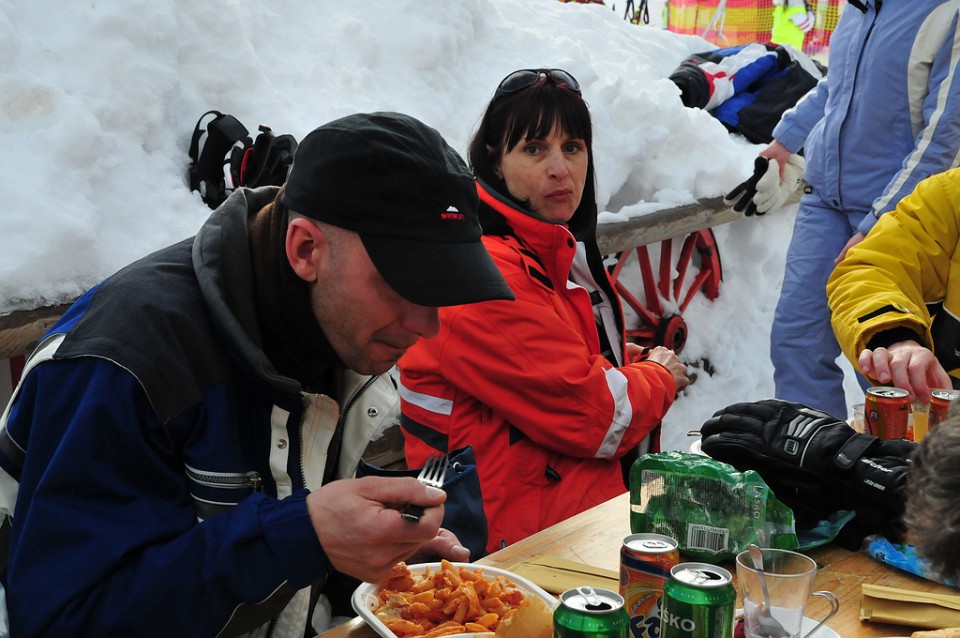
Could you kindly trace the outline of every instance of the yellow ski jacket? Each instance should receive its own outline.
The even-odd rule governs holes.
[[[856,367],[858,355],[875,337],[892,330],[911,330],[922,344],[931,349],[957,386],[960,379],[960,232],[960,169],[952,169],[922,180],[911,194],[902,199],[895,210],[881,217],[864,241],[852,248],[830,277],[827,287],[833,329],[844,353]]]

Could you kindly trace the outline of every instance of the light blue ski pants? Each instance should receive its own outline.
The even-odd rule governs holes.
[[[780,399],[799,402],[819,409],[844,420],[848,410],[843,387],[844,373],[835,361],[841,352],[830,323],[830,314],[826,296],[826,284],[834,266],[834,260],[856,230],[865,213],[845,213],[825,205],[815,194],[806,194],[801,199],[790,244],[786,256],[784,279],[774,318],[771,334],[771,359],[774,366],[775,397]],[[863,387],[866,383],[862,377],[858,379]]]

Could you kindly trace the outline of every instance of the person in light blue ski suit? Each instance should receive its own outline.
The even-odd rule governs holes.
[[[795,189],[790,167],[798,165],[795,154],[803,150],[807,187],[802,197],[786,259],[785,274],[770,336],[776,398],[803,403],[833,414],[847,414],[842,371],[835,361],[841,352],[831,328],[825,286],[834,265],[871,230],[880,215],[892,210],[924,178],[957,165],[960,148],[960,78],[956,77],[960,43],[957,25],[959,2],[939,0],[850,0],[832,36],[827,76],[784,115],[774,130],[774,141],[759,154],[771,159],[768,170],[780,170],[782,181],[773,188]],[[758,181],[755,202],[784,199],[770,197]]]

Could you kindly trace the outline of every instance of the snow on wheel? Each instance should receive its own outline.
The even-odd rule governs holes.
[[[722,273],[721,261],[713,232],[708,228],[683,236],[625,250],[618,254],[611,275],[624,304],[627,340],[645,346],[663,345],[680,353],[685,345],[688,331],[682,314],[699,292],[712,301],[718,296]]]

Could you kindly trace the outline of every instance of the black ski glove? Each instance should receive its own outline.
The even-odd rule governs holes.
[[[701,428],[703,452],[742,471],[756,470],[779,498],[794,510],[799,526],[811,525],[839,510],[856,510],[859,527],[864,534],[880,532],[895,540],[900,530],[899,522],[903,511],[902,493],[910,463],[909,458],[916,449],[916,444],[905,440],[881,440],[873,436],[857,433],[842,420],[802,404],[770,399],[751,403],[734,404],[717,412]]]
[[[802,485],[807,481],[834,474],[833,459],[844,445],[856,432],[845,423],[828,414],[801,404],[771,399],[755,402],[733,404],[717,412],[701,428],[702,450],[714,457],[734,465],[741,463],[749,464],[751,469],[770,468],[792,478]]]
[[[758,156],[755,160],[754,165],[755,169],[753,175],[745,181],[739,184],[725,196],[723,201],[727,205],[731,205],[734,211],[739,212],[743,212],[745,216],[751,216],[755,214],[762,215],[764,212],[758,212],[755,204],[753,200],[757,192],[757,184],[762,177],[766,174],[769,166],[769,158]]]

